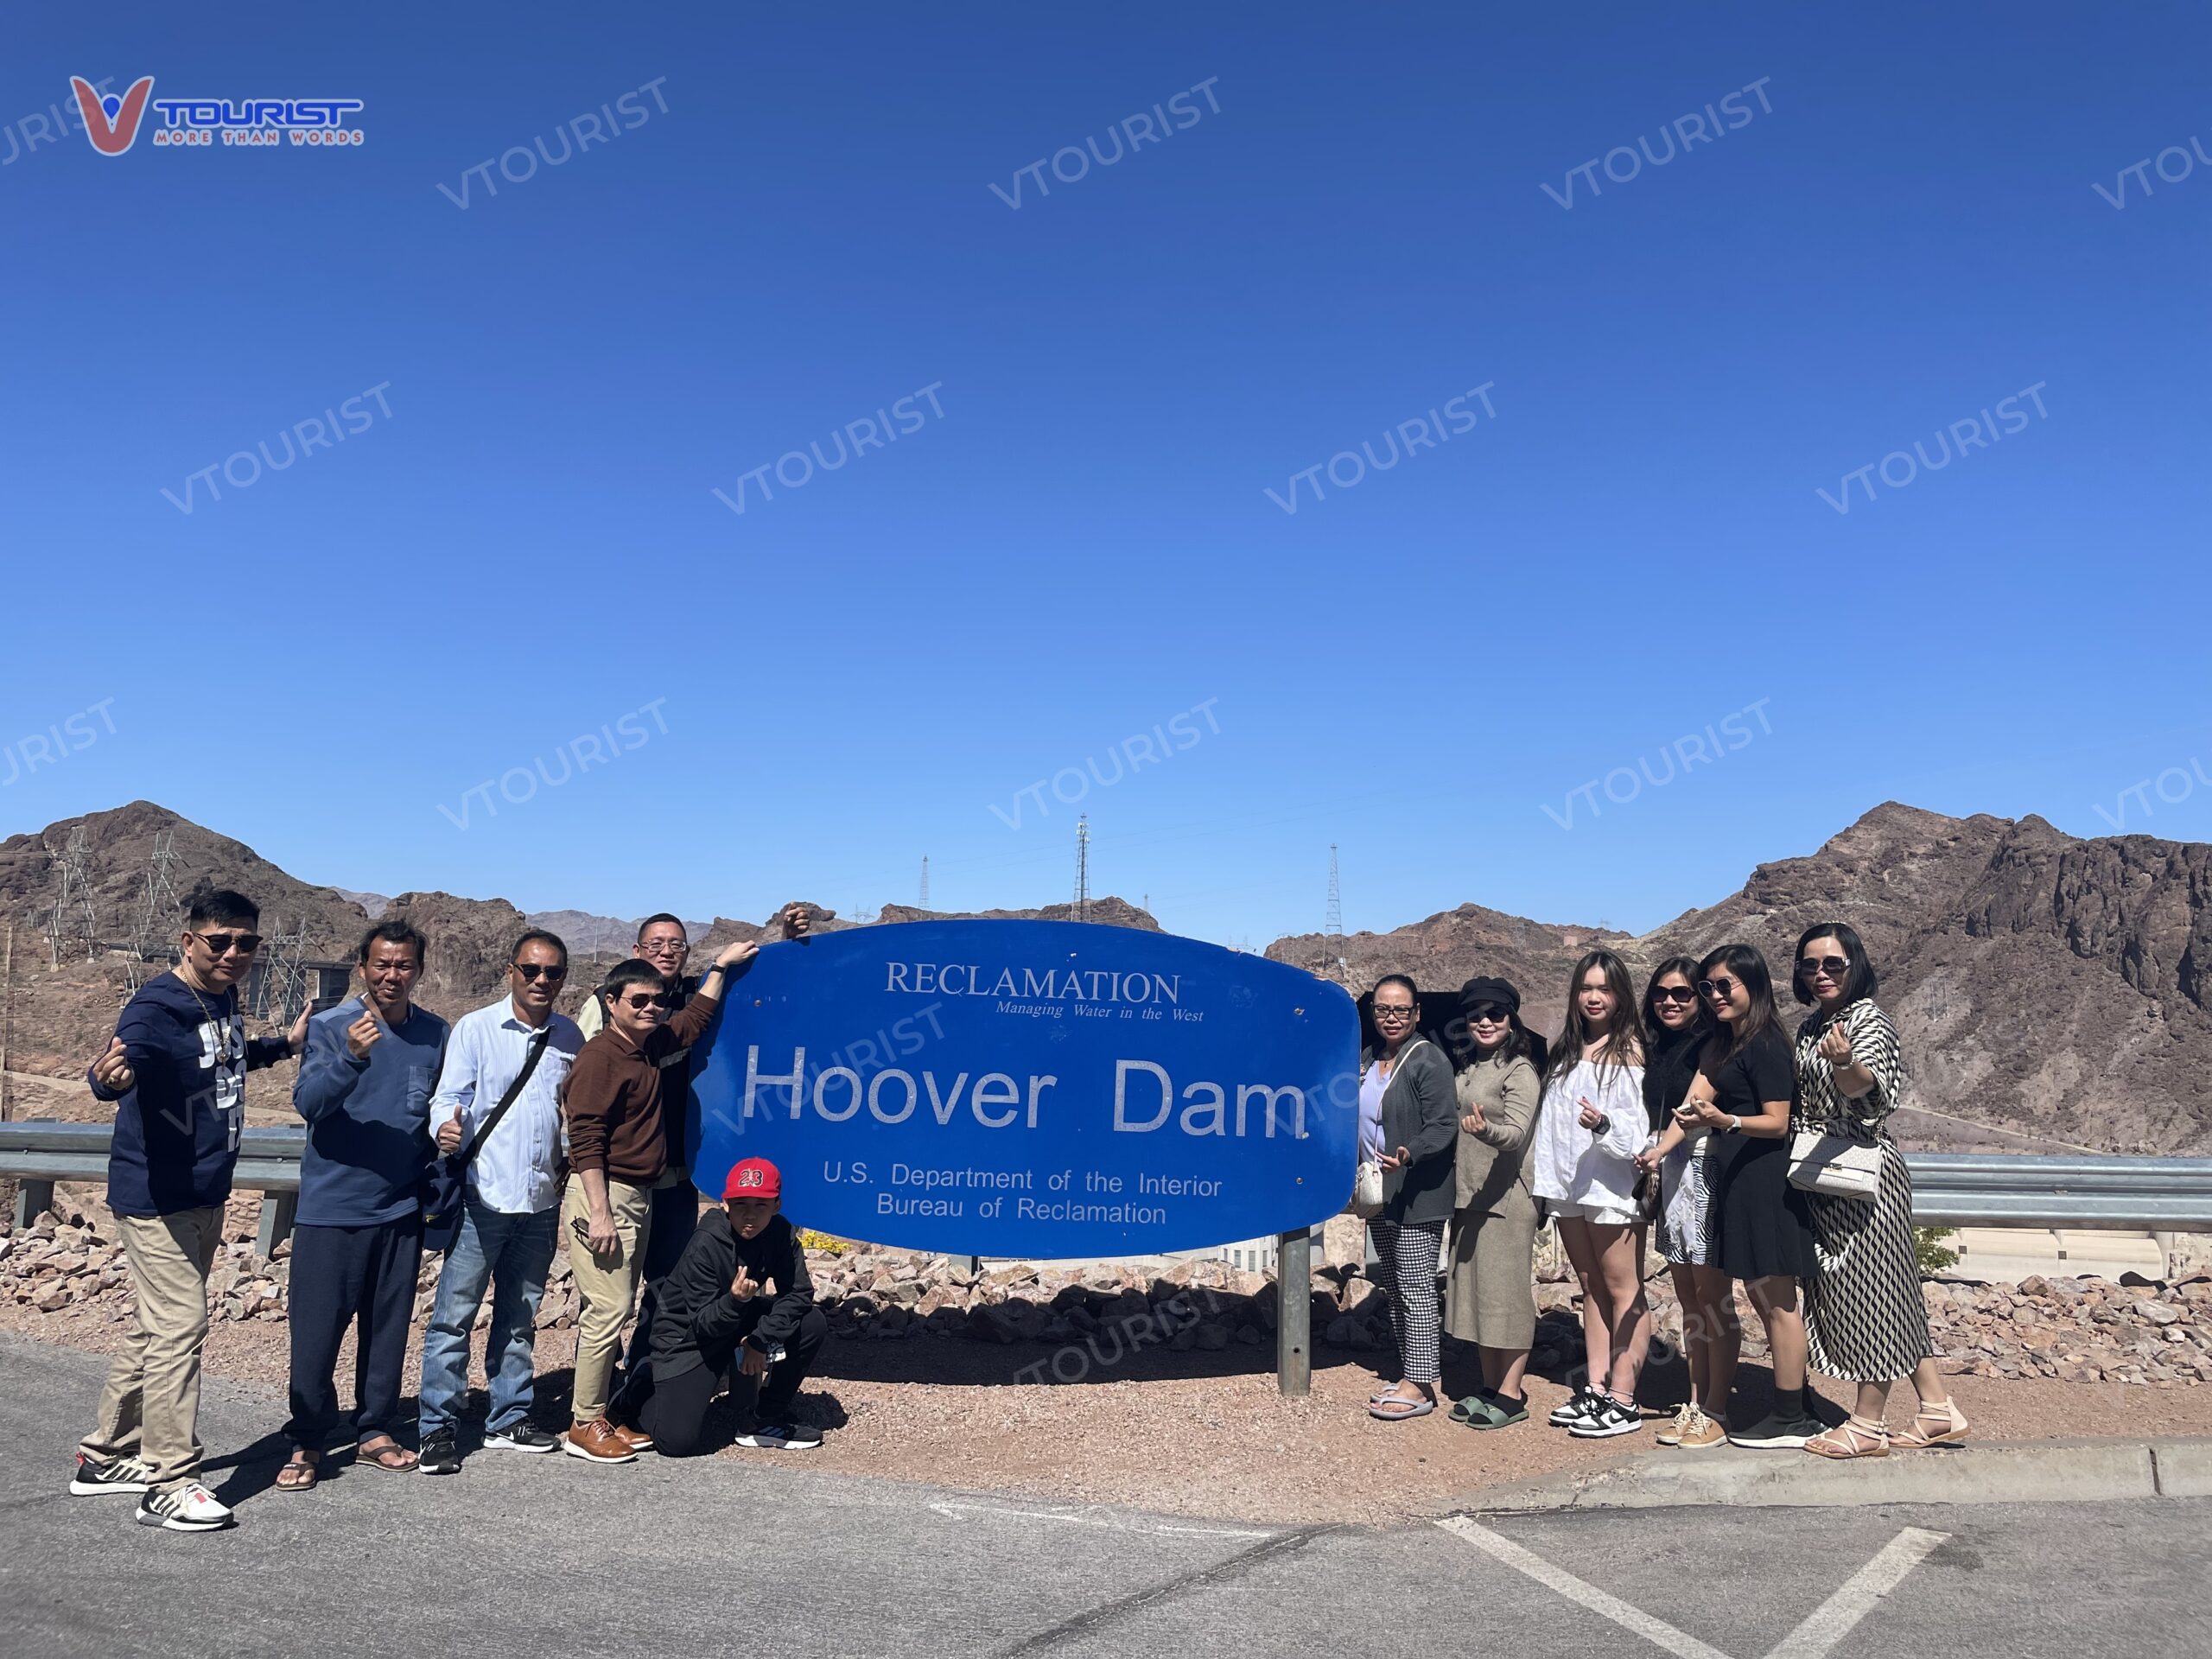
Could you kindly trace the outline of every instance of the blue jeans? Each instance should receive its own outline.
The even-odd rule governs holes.
[[[441,1271],[434,1312],[423,1341],[419,1428],[422,1437],[452,1427],[467,1391],[470,1334],[488,1281],[493,1287],[493,1312],[485,1353],[490,1397],[487,1433],[502,1433],[526,1419],[533,1399],[535,1322],[557,1240],[558,1208],[531,1215],[492,1211],[472,1198],[466,1203],[459,1233]]]

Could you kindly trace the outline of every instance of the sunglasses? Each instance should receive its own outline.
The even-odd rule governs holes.
[[[1808,979],[1823,974],[1833,980],[1842,978],[1847,972],[1851,964],[1847,959],[1840,957],[1829,956],[1818,958],[1808,957],[1801,959],[1796,965],[1799,974]]]
[[[194,933],[190,936],[199,939],[213,956],[219,957],[230,954],[234,947],[239,955],[251,955],[257,951],[263,942],[263,936],[257,933],[226,933],[203,934]]]
[[[1656,1004],[1663,1002],[1681,1006],[1693,1005],[1698,993],[1688,986],[1654,988],[1649,994],[1651,1001]],[[1707,989],[1713,982],[1707,982]]]
[[[1697,990],[1707,997],[1724,1000],[1732,995],[1738,986],[1738,982],[1724,976],[1698,982]]]
[[[1466,1016],[1471,1023],[1486,1023],[1494,1024],[1505,1022],[1509,1017],[1509,1011],[1503,1007],[1493,1005],[1484,1005],[1469,1010]]]
[[[621,998],[625,1005],[633,1009],[640,1010],[649,1007],[668,1007],[671,1004],[671,998],[666,994],[639,994]]]
[[[565,964],[551,966],[536,963],[512,963],[510,966],[512,971],[519,974],[527,982],[534,982],[543,976],[551,982],[556,983],[565,980],[568,969]]]

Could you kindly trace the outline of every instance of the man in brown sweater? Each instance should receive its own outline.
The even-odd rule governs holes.
[[[651,1226],[652,1192],[668,1163],[662,1062],[670,1051],[696,1043],[718,1013],[728,970],[750,960],[759,947],[749,941],[727,946],[683,1008],[670,1017],[670,985],[658,968],[639,958],[615,967],[601,990],[608,1021],[579,1053],[569,1078],[565,1105],[571,1174],[562,1208],[581,1302],[571,1427],[563,1446],[567,1454],[601,1463],[626,1463],[653,1443],[647,1434],[616,1426],[607,1416],[607,1394],[623,1327],[630,1316]]]

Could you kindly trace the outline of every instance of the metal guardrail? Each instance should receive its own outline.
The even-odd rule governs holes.
[[[2212,1159],[2101,1156],[2014,1156],[2004,1154],[1907,1154],[1914,1184],[1914,1217],[1918,1224],[2037,1229],[2058,1228],[2133,1231],[2212,1232]]]
[[[13,1224],[19,1230],[51,1206],[55,1182],[94,1183],[105,1181],[112,1124],[21,1120],[0,1122],[0,1174],[20,1181],[12,1212]],[[233,1186],[263,1192],[257,1249],[265,1257],[291,1232],[296,1212],[301,1161],[308,1135],[304,1127],[260,1127],[243,1129]]]
[[[2152,1231],[2212,1232],[2212,1159],[1925,1154],[1907,1154],[1915,1186],[1914,1219],[1922,1224]],[[13,1214],[19,1228],[50,1205],[55,1181],[104,1181],[112,1127],[109,1124],[19,1121],[0,1122],[0,1173],[21,1181]],[[303,1127],[262,1127],[243,1130],[234,1185],[264,1192],[259,1245],[264,1256],[290,1231],[296,1206],[300,1161],[307,1137]]]

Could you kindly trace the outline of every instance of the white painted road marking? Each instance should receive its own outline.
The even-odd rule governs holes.
[[[1810,1615],[1772,1650],[1768,1659],[1823,1659],[1882,1599],[1890,1594],[1914,1567],[1948,1538],[1948,1535],[1909,1527]]]
[[[1822,1659],[1948,1535],[1908,1527],[1770,1650],[1765,1659]],[[1682,1659],[1730,1659],[1722,1651],[1599,1589],[1465,1516],[1441,1519],[1437,1524],[1524,1574]]]
[[[944,1518],[957,1519],[970,1515],[1016,1518],[1029,1521],[1046,1521],[1135,1534],[1213,1536],[1265,1540],[1279,1535],[1275,1531],[1150,1522],[1093,1508],[1077,1509],[1033,1509],[953,1501],[932,1501],[925,1507]]]

